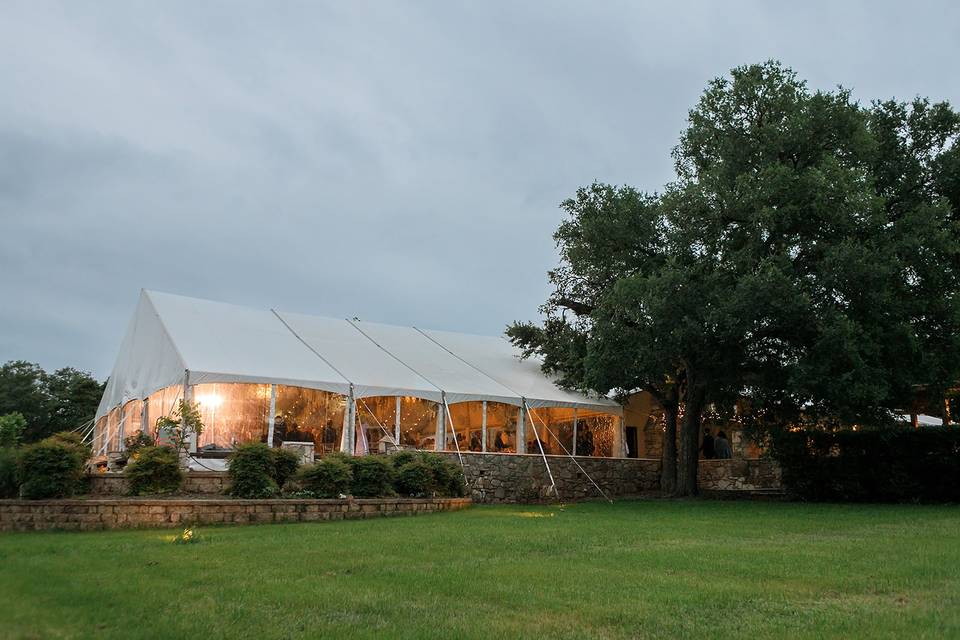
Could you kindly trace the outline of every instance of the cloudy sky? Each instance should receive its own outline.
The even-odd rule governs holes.
[[[25,359],[50,367],[70,365],[107,376],[141,287],[262,307],[497,335],[510,320],[532,318],[548,291],[545,273],[557,261],[551,234],[560,219],[559,202],[593,179],[656,190],[673,176],[669,152],[705,82],[735,66],[777,57],[816,87],[849,86],[860,100],[921,95],[960,103],[960,3],[890,2],[690,2],[336,2],[3,2],[0,14],[0,359]]]

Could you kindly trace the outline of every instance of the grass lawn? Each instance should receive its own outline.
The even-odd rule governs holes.
[[[692,501],[577,504],[569,507],[478,506],[462,512],[398,519],[196,529],[201,541],[188,545],[171,545],[169,530],[68,533],[0,534],[0,638],[159,638],[424,637],[447,638],[528,637],[596,638],[727,637],[960,637],[960,507],[825,505]]]

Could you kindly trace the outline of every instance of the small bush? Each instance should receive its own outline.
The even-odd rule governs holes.
[[[17,498],[19,490],[16,475],[17,451],[11,447],[0,447],[0,498]]]
[[[124,471],[124,475],[128,480],[129,486],[128,490],[131,495],[156,494],[174,493],[180,490],[183,480],[183,473],[180,467],[179,456],[173,448],[168,446],[149,446],[140,448],[131,457],[130,462]]]
[[[140,450],[147,447],[151,447],[155,445],[154,439],[147,434],[142,432],[138,432],[130,436],[127,436],[124,440],[124,450],[128,457],[128,459],[134,456]]]
[[[457,464],[450,462],[438,455],[427,453],[421,453],[422,459],[431,469],[433,474],[433,489],[437,496],[444,497],[461,497],[465,495],[465,485],[462,470]]]
[[[278,448],[272,449],[274,467],[273,478],[279,488],[283,488],[287,481],[295,475],[300,464],[301,455],[297,450]]]
[[[228,472],[231,479],[230,495],[243,498],[264,498],[274,496],[278,491],[278,486],[274,478],[275,474],[275,465],[273,452],[266,444],[258,443],[239,445],[230,455]]]
[[[353,478],[352,465],[336,457],[328,456],[315,464],[304,466],[296,476],[303,490],[318,498],[337,498],[341,495],[349,493]]]
[[[386,459],[378,456],[361,456],[352,459],[353,481],[351,487],[351,493],[357,497],[380,497],[393,495],[394,466]]]
[[[63,438],[63,434],[57,434],[42,441],[23,447],[17,461],[17,481],[20,485],[23,497],[30,499],[58,498],[72,496],[82,485],[85,463],[88,456],[88,450],[81,442]]]
[[[90,446],[84,443],[81,434],[74,432],[65,431],[58,432],[50,436],[47,440],[62,444],[75,450],[76,454],[80,456],[85,463],[91,454],[91,450]]]
[[[434,489],[434,475],[432,467],[424,461],[419,459],[413,459],[399,467],[396,471],[395,485],[397,493],[406,497],[420,497],[430,495]]]
[[[389,458],[395,469],[399,469],[403,466],[409,463],[420,459],[420,454],[413,451],[403,450],[390,454]]]

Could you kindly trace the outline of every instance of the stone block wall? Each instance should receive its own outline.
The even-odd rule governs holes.
[[[564,500],[572,500],[602,497],[589,478],[593,479],[609,497],[629,496],[659,490],[660,460],[599,458],[578,457],[574,460],[567,456],[547,456],[560,498]],[[489,503],[502,502],[534,502],[555,499],[550,490],[550,480],[542,455],[529,455],[462,452],[469,494],[475,502]],[[459,464],[456,453],[442,453],[453,462]]]
[[[778,464],[773,460],[764,458],[736,458],[719,460],[700,460],[698,474],[698,486],[703,491],[761,491],[778,490],[782,488],[781,470]]]
[[[41,500],[0,500],[0,531],[65,530],[83,530],[152,527],[183,527],[191,525],[268,523],[277,522],[302,522],[414,515],[467,508],[471,502],[468,498],[410,499],[304,500],[160,499],[121,498]]]
[[[225,472],[205,471],[191,471],[186,473],[182,492],[190,494],[213,495],[221,495],[229,484],[229,479]],[[102,496],[126,495],[128,488],[128,482],[122,473],[107,472],[92,475],[90,479],[90,494]]]

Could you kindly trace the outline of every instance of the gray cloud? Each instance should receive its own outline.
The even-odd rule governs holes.
[[[498,333],[512,319],[531,317],[546,294],[545,273],[557,260],[550,235],[561,217],[557,205],[580,185],[598,179],[656,190],[673,175],[669,154],[689,109],[708,80],[737,65],[779,57],[817,87],[849,86],[860,99],[924,96],[959,101],[953,68],[960,55],[960,6],[953,3],[806,3],[789,7],[774,3],[503,3],[146,3],[5,3],[0,10],[0,290],[0,361],[22,357],[50,367],[74,365],[106,377],[141,286],[257,306],[484,333]]]

